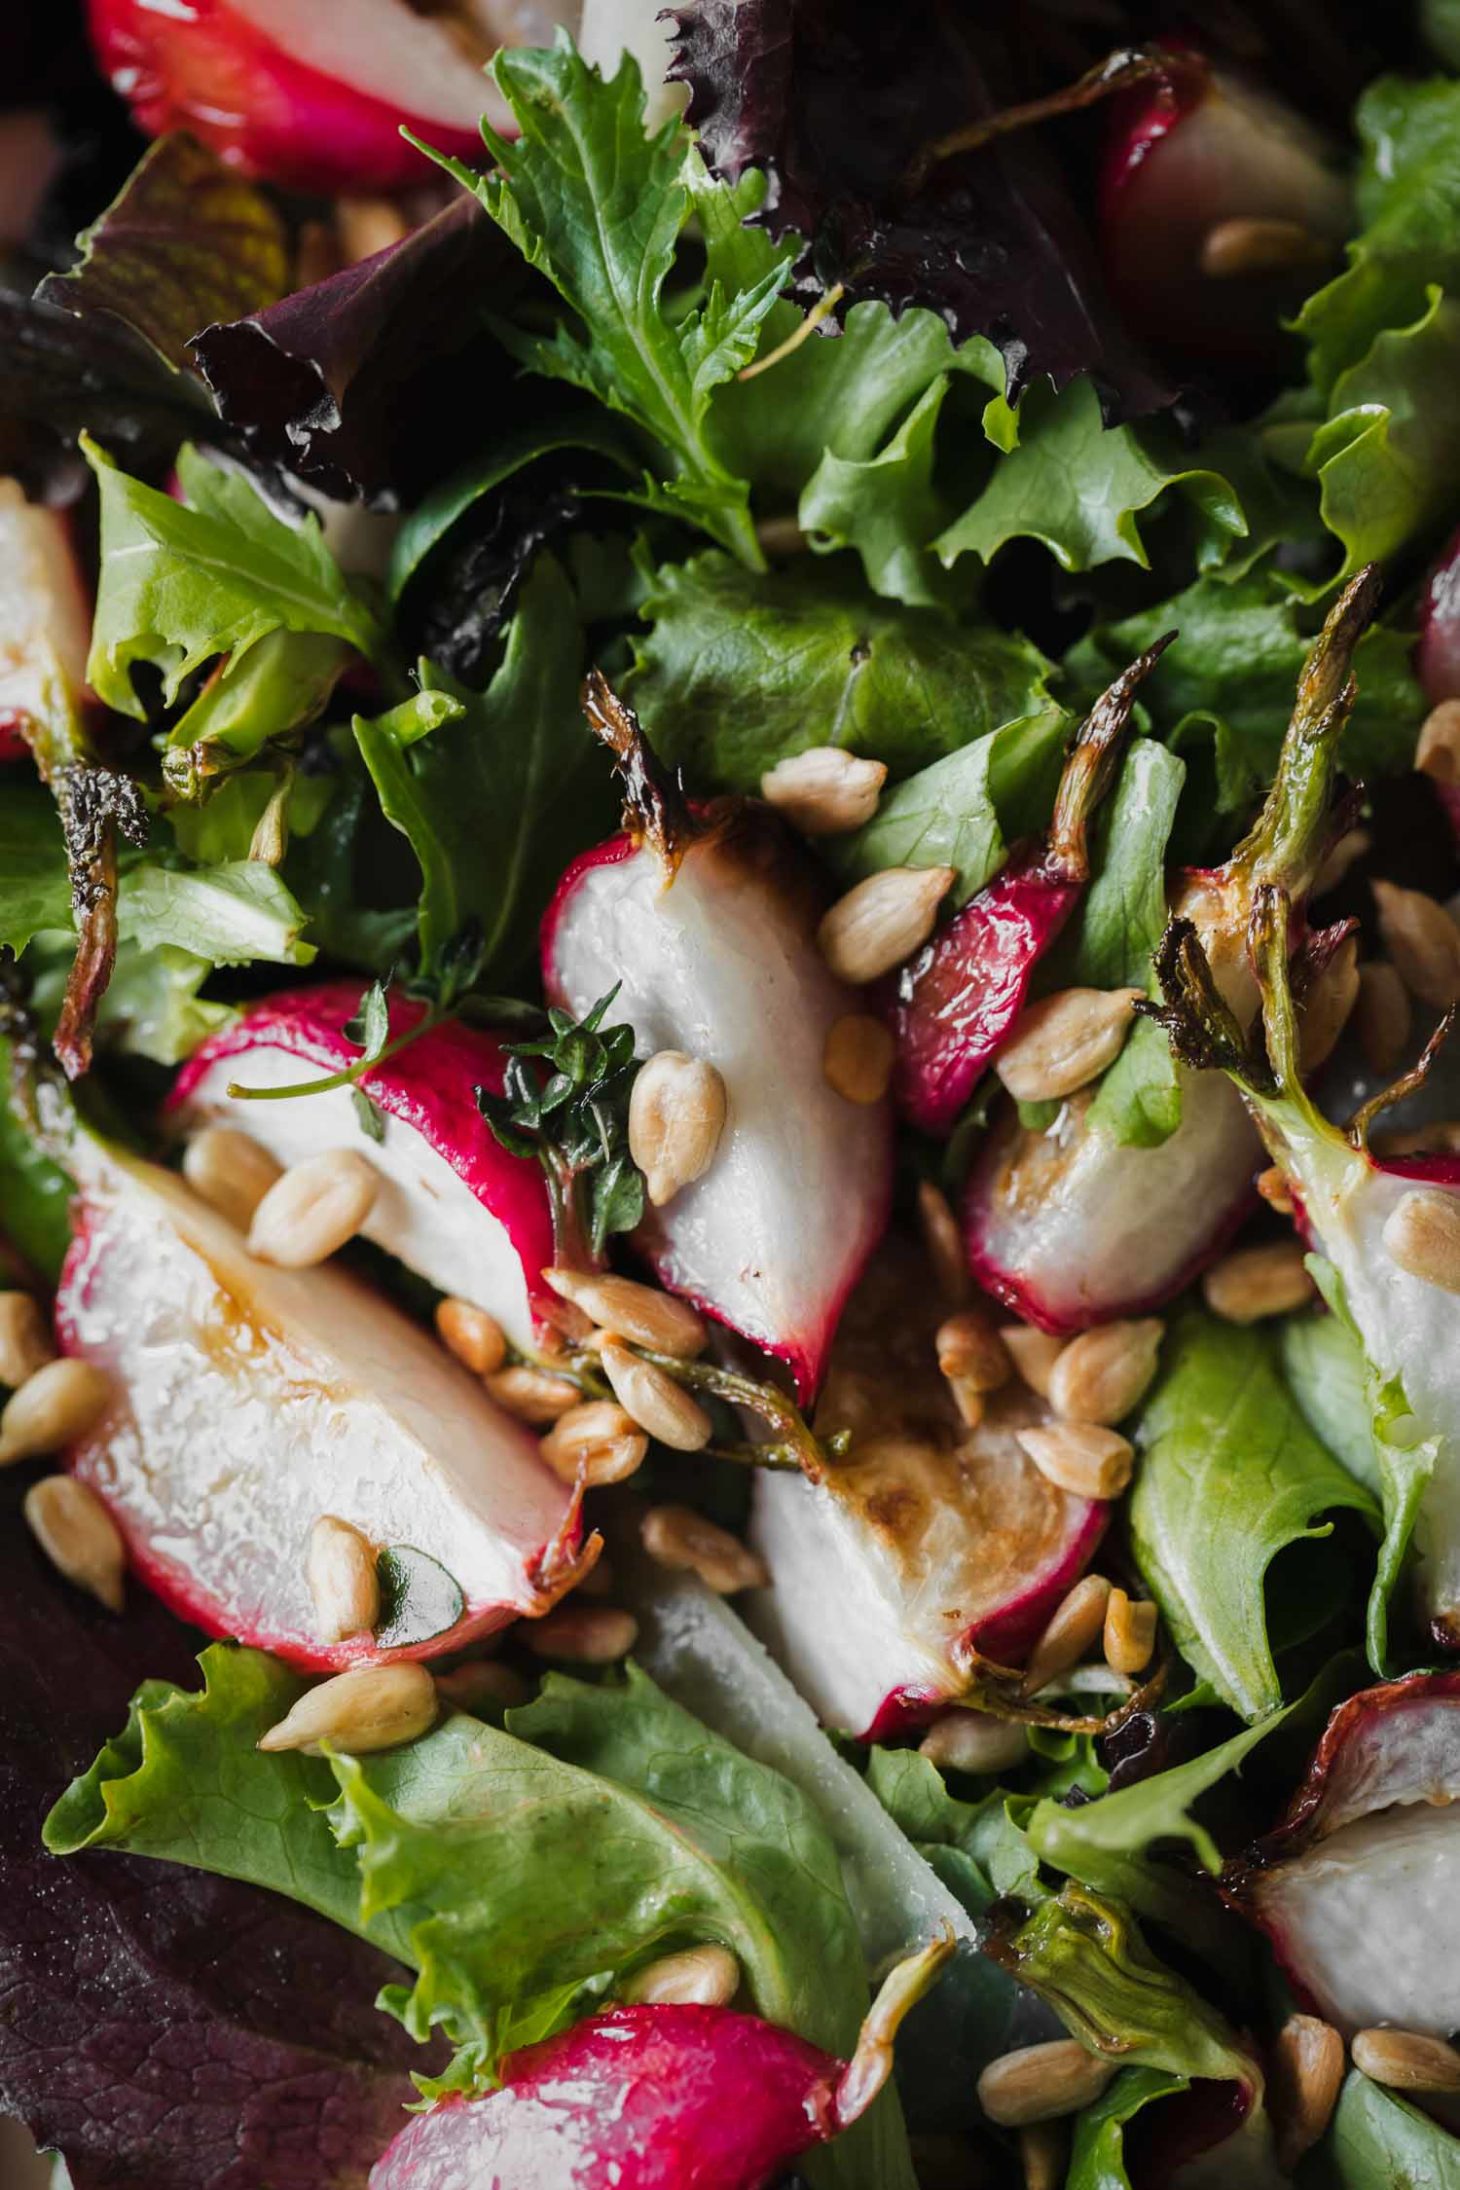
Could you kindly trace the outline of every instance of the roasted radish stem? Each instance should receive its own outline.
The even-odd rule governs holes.
[[[1173,1296],[1211,1260],[1241,1220],[1260,1161],[1260,1146],[1235,1090],[1216,1076],[1181,1072],[1182,1122],[1154,1149],[1119,1142],[1092,1116],[1089,1090],[1070,1097],[1047,1132],[1023,1128],[1011,1113],[996,1125],[969,1174],[962,1212],[969,1264],[978,1283],[1044,1330],[1063,1332],[1142,1311]],[[1353,650],[1376,604],[1380,578],[1372,566],[1352,580],[1331,612],[1305,666],[1273,784],[1257,824],[1224,867],[1184,875],[1176,892],[1177,909],[1204,937],[1218,989],[1240,1022],[1251,1018],[1259,999],[1246,945],[1254,891],[1277,882],[1301,905],[1327,846],[1338,743],[1355,694],[1350,671]]]
[[[1305,120],[1266,90],[1209,63],[1199,51],[1172,41],[1164,80],[1141,85],[1116,99],[1110,111],[1099,197],[1100,240],[1105,273],[1124,314],[1142,337],[1164,352],[1239,366],[1268,364],[1281,344],[1281,325],[1337,259],[1351,221],[1350,195],[1324,141]]]
[[[773,1587],[755,1615],[781,1661],[827,1725],[867,1740],[880,1739],[967,1692],[983,1659],[1020,1662],[1091,1558],[1104,1527],[1107,1505],[1059,1487],[1032,1459],[1019,1433],[1050,1421],[1050,1409],[1016,1379],[1008,1362],[973,1379],[986,1387],[975,1408],[958,1388],[968,1375],[967,1348],[954,1351],[952,1331],[940,1332],[936,1290],[919,1256],[891,1240],[875,1259],[843,1318],[816,1421],[850,1434],[846,1453],[818,1476],[777,1473],[757,1477],[752,1541],[769,1567]]]
[[[1089,878],[1088,830],[1091,819],[1110,782],[1139,686],[1176,635],[1169,632],[1127,669],[1103,695],[1076,735],[1060,782],[1050,829],[1043,841],[1026,846],[900,971],[891,1018],[897,1043],[893,1086],[898,1109],[914,1125],[932,1134],[948,1135],[1021,1013],[1036,966],[1057,939]]]
[[[1448,2036],[1460,2023],[1460,1674],[1418,1674],[1356,1694],[1335,1709],[1286,1815],[1277,1828],[1224,1874],[1225,1895],[1264,1929],[1299,1996],[1348,2035],[1379,2023],[1430,2036]]]
[[[396,992],[386,1000],[387,1036],[379,1061],[361,1073],[361,1045],[349,1031],[360,1000],[358,986],[343,982],[279,994],[256,1006],[200,1048],[180,1073],[167,1102],[170,1122],[189,1134],[223,1122],[240,1130],[284,1167],[341,1145],[368,1155],[380,1187],[363,1224],[364,1234],[448,1295],[487,1310],[517,1346],[531,1347],[538,1318],[554,1304],[540,1273],[556,1258],[549,1196],[537,1163],[503,1148],[480,1114],[473,1089],[501,1092],[507,1060],[501,1038],[453,1018],[424,1027],[427,1006]],[[385,1123],[375,1146],[359,1130],[356,1089]],[[316,1091],[285,1095],[300,1085]]]
[[[664,1284],[788,1365],[803,1399],[817,1388],[841,1306],[884,1227],[891,1186],[891,1121],[886,1101],[852,1101],[829,1082],[824,1066],[830,1031],[859,1008],[857,992],[832,975],[815,941],[824,904],[805,854],[779,820],[760,802],[725,798],[692,811],[657,765],[631,714],[595,673],[585,692],[590,723],[613,754],[626,794],[624,833],[577,859],[561,881],[541,934],[544,983],[550,1001],[580,1014],[617,982],[616,1014],[632,1026],[641,1059],[673,1054],[714,1068],[725,1109],[706,1161],[699,1115],[684,1117],[696,1162],[678,1166],[686,1181],[650,1210],[636,1237]],[[660,1136],[652,1144],[659,1168],[673,1175]]]
[[[410,2121],[372,2171],[369,2190],[447,2190],[466,2183],[510,2183],[515,2190],[573,2190],[573,2186],[612,2182],[618,2190],[655,2190],[691,2179],[698,2190],[763,2190],[797,2155],[837,2136],[864,2114],[890,2077],[894,2039],[905,2014],[929,1991],[954,1948],[947,1933],[892,1970],[865,2020],[853,2059],[843,2063],[773,2024],[723,2005],[628,2004],[597,2015],[504,2061],[502,2089],[476,2100],[448,2099]]]

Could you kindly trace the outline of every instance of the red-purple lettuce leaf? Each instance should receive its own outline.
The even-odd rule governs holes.
[[[41,1848],[41,1821],[58,1793],[124,1718],[131,1690],[146,1676],[194,1677],[195,1634],[135,1588],[121,1622],[57,1577],[36,1548],[18,1512],[29,1469],[0,1479],[0,1590],[7,1610],[0,1631],[0,2111],[25,2119],[39,2142],[63,2151],[76,2190],[360,2190],[415,2094],[405,2067],[430,2065],[415,2044],[372,2004],[381,1985],[401,1975],[394,1963],[340,1928],[265,1892],[190,1870],[105,1852],[62,1863]]]
[[[392,507],[414,498],[458,459],[463,443],[479,438],[483,416],[502,417],[490,383],[494,362],[504,402],[513,368],[485,328],[485,313],[502,313],[526,278],[521,259],[471,199],[461,197],[398,243],[254,314],[206,327],[189,345],[225,422],[239,431],[257,458],[281,466],[332,495]]]
[[[130,328],[176,370],[189,368],[188,339],[211,321],[235,318],[277,302],[288,282],[288,241],[283,219],[269,198],[192,138],[178,133],[152,144],[113,202],[82,235],[80,263],[63,275],[47,275],[36,295],[78,317],[104,312]]]
[[[1130,345],[1106,300],[1074,198],[1036,134],[1024,131],[936,164],[910,187],[908,172],[929,143],[998,108],[992,81],[1003,66],[994,10],[960,10],[944,1],[919,13],[915,35],[904,15],[867,0],[695,0],[673,11],[678,33],[672,75],[690,86],[689,118],[712,172],[734,183],[751,166],[765,172],[769,188],[757,220],[777,236],[805,238],[794,285],[808,304],[839,282],[849,301],[878,297],[897,312],[915,304],[939,312],[956,340],[986,335],[1004,355],[1010,401],[1033,376],[1046,373],[1058,388],[1085,371],[1095,380],[1107,417],[1151,412],[1170,398]]]

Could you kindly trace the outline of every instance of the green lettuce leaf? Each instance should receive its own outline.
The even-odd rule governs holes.
[[[1140,1570],[1189,1666],[1240,1716],[1253,1722],[1280,1708],[1283,1698],[1268,1630],[1265,1584],[1268,1568],[1281,1550],[1302,1538],[1327,1535],[1317,1518],[1348,1506],[1376,1520],[1372,1497],[1320,1445],[1283,1381],[1270,1337],[1257,1326],[1240,1327],[1194,1311],[1180,1319],[1167,1338],[1159,1378],[1145,1404],[1135,1433],[1140,1457],[1129,1509],[1132,1544]]]
[[[1123,2069],[1100,2098],[1082,2110],[1075,2120],[1069,2164],[1063,2190],[1132,2190],[1124,2155],[1124,2128],[1147,2104],[1187,2089],[1187,2079],[1168,2070],[1146,2067]]]
[[[68,1176],[43,1154],[15,1103],[11,1083],[11,1053],[9,1043],[0,1039],[0,1241],[7,1242],[44,1278],[55,1281],[71,1239],[69,1211],[73,1188]]]
[[[422,871],[418,924],[422,967],[436,970],[453,941],[468,930],[481,935],[483,977],[508,977],[529,953],[547,893],[572,852],[611,828],[615,810],[606,763],[583,723],[579,694],[582,641],[573,591],[553,558],[541,556],[521,594],[500,667],[485,692],[477,693],[425,666],[421,693],[373,722],[355,718],[354,735],[388,820],[407,837]]]
[[[145,707],[133,688],[130,671],[137,662],[153,662],[161,672],[164,696],[174,702],[185,677],[216,656],[229,655],[234,666],[259,642],[279,630],[335,638],[372,657],[382,644],[377,620],[341,574],[312,513],[295,528],[273,514],[245,475],[223,471],[189,448],[180,453],[178,467],[185,503],[124,474],[95,444],[83,437],[83,448],[97,478],[101,501],[100,577],[87,680],[106,705],[143,720]]]
[[[123,321],[176,370],[191,366],[187,340],[212,323],[238,320],[279,300],[289,285],[289,245],[284,220],[269,196],[192,137],[175,133],[152,143],[111,204],[79,238],[81,259],[67,274],[47,276],[36,292],[44,301],[81,316],[99,312]]]
[[[946,375],[934,380],[881,448],[865,458],[844,457],[828,447],[799,501],[798,520],[814,551],[825,553],[852,547],[860,556],[868,583],[876,593],[917,606],[934,606],[969,590],[952,586],[928,549],[946,519],[947,503],[934,478],[938,419],[950,384]]]
[[[53,798],[38,782],[6,782],[0,801],[0,943],[20,955],[37,933],[47,930],[69,930],[72,923],[72,898],[65,847]]]
[[[283,629],[270,632],[240,656],[229,660],[168,729],[163,766],[168,785],[180,798],[212,799],[220,788],[219,777],[257,758],[268,741],[281,739],[317,720],[327,704],[350,658],[350,648],[339,638]]]
[[[1317,2179],[1334,2190],[1460,2190],[1460,2140],[1394,2091],[1385,2089],[1355,2070],[1346,2078],[1328,2135],[1317,2158],[1324,2171]]]
[[[1092,697],[1136,655],[1172,626],[1181,634],[1142,686],[1142,702],[1155,734],[1183,751],[1194,741],[1214,733],[1227,787],[1223,804],[1243,804],[1271,779],[1309,644],[1301,604],[1278,587],[1264,566],[1235,581],[1207,573],[1179,595],[1117,622],[1098,626],[1068,654],[1065,665],[1081,691]],[[1357,777],[1401,772],[1410,766],[1424,702],[1410,667],[1411,637],[1377,625],[1359,642],[1354,667],[1359,696],[1343,737],[1344,766]]]
[[[1018,407],[1018,445],[1000,457],[989,479],[965,511],[932,544],[945,567],[971,551],[987,564],[1014,537],[1041,540],[1064,570],[1078,572],[1120,559],[1150,565],[1137,519],[1169,492],[1185,497],[1198,518],[1195,557],[1199,570],[1220,562],[1229,545],[1249,530],[1241,504],[1229,483],[1215,472],[1191,466],[1158,427],[1104,426],[1094,385],[1083,377],[1057,393],[1043,384],[1030,387]]]
[[[1036,713],[1008,722],[916,772],[884,795],[872,820],[846,836],[828,839],[823,848],[828,862],[846,884],[887,867],[947,865],[957,870],[950,901],[960,905],[984,886],[1003,866],[1010,844],[1034,832],[1050,814],[1069,728],[1065,712],[1050,702]]]
[[[1132,742],[1115,789],[1098,816],[1092,843],[1092,880],[1050,962],[1047,986],[1134,987],[1156,994],[1152,957],[1167,924],[1166,856],[1186,772],[1183,762],[1166,748],[1144,738]],[[1140,1018],[1096,1091],[1088,1123],[1122,1145],[1159,1146],[1181,1122],[1180,1086],[1169,1040],[1154,1022]]]
[[[773,577],[759,577],[712,552],[656,570],[643,610],[650,631],[638,641],[630,695],[662,758],[685,769],[694,789],[752,791],[776,761],[814,745],[833,744],[881,759],[898,779],[1006,723],[1045,712],[1048,663],[1027,640],[989,627],[962,627],[934,610],[903,608],[877,600],[844,568],[803,563]]]
[[[1315,1435],[1376,1498],[1381,1495],[1381,1457],[1374,1437],[1369,1389],[1370,1369],[1355,1329],[1341,1312],[1285,1317],[1278,1328],[1278,1341],[1284,1377]]]
[[[778,259],[751,287],[728,292],[717,280],[687,311],[672,311],[663,294],[692,205],[685,135],[677,118],[646,134],[642,73],[628,54],[608,81],[583,62],[564,30],[553,49],[501,48],[492,67],[521,131],[510,143],[482,124],[495,169],[484,177],[457,161],[439,161],[478,199],[529,263],[547,276],[581,324],[581,333],[560,322],[552,337],[518,331],[512,345],[531,369],[578,386],[639,425],[654,443],[661,477],[645,482],[649,501],[696,523],[755,568],[763,562],[748,512],[748,487],[715,456],[704,429],[711,393],[749,361],[791,262]]]
[[[105,1845],[246,1879],[292,1896],[372,1940],[419,1973],[412,1989],[392,1989],[383,2000],[421,2038],[439,2024],[464,2051],[457,2075],[486,2076],[501,2048],[566,2020],[585,1985],[600,1989],[666,1948],[716,1938],[738,1953],[755,2007],[834,2051],[849,2052],[868,1999],[864,1970],[833,1847],[810,1802],[779,1775],[742,1756],[632,1671],[624,1688],[591,1688],[554,1676],[511,1733],[455,1713],[410,1747],[360,1758],[259,1752],[255,1743],[305,1688],[298,1676],[258,1651],[218,1643],[203,1652],[200,1694],[151,1681],[138,1690],[126,1729],[58,1800],[45,1824],[45,1844],[57,1855]],[[863,2141],[825,2178],[853,2190],[878,2190],[881,2182]]]
[[[190,869],[166,866],[149,858],[125,871],[118,898],[118,932],[144,951],[174,946],[219,965],[241,965],[258,960],[304,966],[315,958],[315,947],[301,938],[306,916],[277,871],[258,859]]]
[[[1460,274],[1460,82],[1440,77],[1417,81],[1385,76],[1369,86],[1358,104],[1354,121],[1364,149],[1358,181],[1359,234],[1349,247],[1347,268],[1306,302],[1296,325],[1308,342],[1313,379],[1327,399],[1341,374],[1364,358],[1382,332],[1413,325],[1424,315],[1431,285],[1453,288]]]
[[[97,1037],[102,1047],[170,1066],[181,1062],[206,1038],[237,1017],[237,1007],[202,997],[198,992],[215,971],[212,962],[172,943],[145,950],[128,939],[119,944],[115,966],[97,1015]],[[71,949],[57,938],[51,950],[32,952],[32,1002],[44,1026],[52,1024],[59,1012],[71,958]]]

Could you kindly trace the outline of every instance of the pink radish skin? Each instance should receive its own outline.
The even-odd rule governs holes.
[[[1111,780],[1137,689],[1176,635],[1168,632],[1114,681],[1079,728],[1064,763],[1049,832],[1042,842],[1022,848],[900,971],[890,1017],[897,1044],[893,1088],[898,1107],[912,1125],[946,1137],[1019,1018],[1037,964],[1058,937],[1089,879],[1088,826]]]
[[[580,857],[565,874],[542,926],[543,980],[548,997],[579,1015],[619,982],[613,1016],[633,1025],[639,1057],[675,1048],[715,1064],[726,1082],[728,1118],[712,1166],[647,1219],[636,1238],[664,1284],[789,1366],[803,1401],[818,1387],[842,1306],[886,1225],[893,1176],[890,1104],[853,1104],[829,1086],[822,1067],[826,1035],[836,1020],[865,1009],[865,1000],[830,974],[814,935],[824,903],[803,856],[768,810],[750,802],[721,801],[698,814],[670,879],[651,844],[622,834]]]
[[[540,1167],[502,1149],[479,1114],[473,1092],[477,1084],[501,1092],[505,1057],[495,1036],[454,1019],[435,1026],[362,1076],[361,1084],[387,1120],[385,1140],[373,1149],[363,1142],[348,1089],[281,1100],[242,1100],[228,1096],[229,1084],[263,1087],[295,1084],[345,1069],[361,1054],[344,1030],[360,1004],[358,983],[338,982],[274,995],[205,1043],[180,1071],[166,1105],[171,1124],[185,1132],[218,1121],[250,1134],[286,1165],[333,1145],[361,1147],[382,1174],[381,1187],[364,1234],[443,1291],[487,1308],[519,1346],[532,1346],[537,1315],[554,1304],[540,1276],[555,1259],[550,1200]],[[420,1021],[425,1006],[396,992],[389,1003],[392,1042]]]
[[[890,1241],[847,1307],[816,1419],[819,1431],[851,1430],[850,1451],[815,1483],[795,1473],[763,1472],[756,1477],[752,1538],[770,1570],[772,1588],[753,1605],[752,1620],[825,1724],[866,1741],[885,1740],[968,1690],[976,1655],[1005,1664],[1020,1662],[1094,1554],[1109,1508],[1056,1489],[1025,1455],[1016,1432],[1049,1418],[1045,1405],[1015,1382],[990,1397],[977,1431],[964,1428],[935,1358],[934,1331],[942,1313],[930,1274],[912,1251]]]
[[[1460,531],[1453,536],[1432,570],[1420,609],[1420,634],[1415,648],[1414,666],[1426,700],[1431,707],[1460,696]],[[1460,782],[1436,773],[1429,777],[1443,807],[1455,840],[1460,844]]]
[[[185,128],[211,146],[230,166],[285,187],[305,191],[395,191],[423,183],[431,172],[423,156],[399,134],[408,125],[439,149],[463,159],[482,158],[479,115],[511,134],[516,130],[499,94],[442,26],[399,0],[329,0],[327,5],[301,5],[299,0],[188,0],[182,6],[159,6],[155,0],[89,0],[89,31],[99,63],[147,135]],[[507,42],[549,40],[557,8],[517,9],[501,8]]]
[[[91,596],[78,567],[70,524],[62,513],[27,501],[17,482],[0,479],[0,763],[28,756],[27,722],[45,725],[84,702],[92,613]]]
[[[846,2064],[776,2025],[732,2008],[665,2004],[616,2007],[507,2058],[501,2088],[477,2100],[450,2098],[409,2122],[373,2169],[369,2190],[669,2190],[763,2190],[799,2154],[852,2126],[881,2092],[891,2071],[893,2041],[904,2015],[930,1988],[954,1948],[953,1934],[948,1929],[889,1973],[866,2018],[852,2060]]]
[[[430,1658],[521,1617],[544,1613],[595,1559],[598,1539],[581,1548],[577,1498],[544,1464],[532,1435],[492,1405],[480,1385],[429,1334],[336,1264],[290,1272],[255,1261],[231,1226],[168,1171],[80,1143],[73,1238],[57,1292],[57,1333],[64,1351],[104,1366],[115,1384],[115,1405],[69,1453],[66,1464],[106,1500],[139,1577],[176,1612],[213,1634],[236,1636],[308,1669],[331,1670],[395,1657]],[[303,1567],[309,1532],[321,1513],[349,1520],[374,1544],[412,1546],[451,1573],[466,1600],[460,1618],[443,1632],[383,1651],[369,1634],[322,1642]]]
[[[1227,1898],[1266,1932],[1290,1981],[1306,2003],[1347,2032],[1381,2023],[1446,2036],[1460,2024],[1460,1708],[1460,1673],[1417,1674],[1361,1692],[1333,1711],[1306,1775],[1279,1827],[1224,1875]]]
[[[1322,279],[1326,258],[1335,260],[1352,221],[1348,189],[1330,165],[1324,141],[1301,116],[1255,84],[1211,67],[1195,49],[1170,41],[1171,67],[1168,80],[1140,87],[1112,101],[1099,190],[1100,242],[1107,279],[1126,319],[1140,335],[1165,351],[1244,365],[1266,363],[1281,340],[1280,317]],[[1311,261],[1291,270],[1217,278],[1201,270],[1203,239],[1222,222],[1250,218],[1294,222],[1312,237]]]

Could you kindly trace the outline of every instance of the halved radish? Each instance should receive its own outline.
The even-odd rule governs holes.
[[[69,521],[60,512],[27,501],[17,481],[0,478],[0,763],[20,758],[30,750],[24,724],[47,725],[73,711],[86,691],[86,665],[90,642],[91,600],[77,564]]]
[[[1039,961],[1057,940],[1089,879],[1088,826],[1110,781],[1138,688],[1176,634],[1167,633],[1109,687],[1078,731],[1062,774],[1050,829],[1042,840],[1025,846],[898,972],[891,1020],[897,1043],[894,1092],[901,1114],[926,1133],[949,1135],[987,1068],[1012,1032]]]
[[[1177,1130],[1154,1148],[1119,1142],[1085,1090],[1068,1099],[1046,1132],[1022,1127],[1010,1112],[988,1137],[969,1175],[961,1210],[969,1265],[979,1284],[1041,1328],[1062,1333],[1161,1304],[1198,1274],[1244,1218],[1261,1147],[1235,1088],[1212,1074],[1180,1073],[1182,1112]],[[1330,833],[1330,800],[1342,730],[1355,693],[1349,671],[1354,647],[1378,599],[1378,573],[1371,565],[1344,589],[1309,656],[1271,790],[1254,828],[1223,867],[1185,873],[1173,893],[1177,912],[1200,933],[1221,998],[1244,1026],[1254,1016],[1259,995],[1247,948],[1254,892],[1280,879],[1299,904],[1311,886]]]
[[[365,1235],[445,1293],[471,1300],[494,1315],[515,1344],[531,1346],[536,1308],[553,1304],[540,1275],[555,1259],[550,1201],[539,1166],[502,1149],[477,1110],[474,1087],[502,1090],[504,1058],[498,1039],[457,1019],[431,1028],[361,1076],[361,1085],[386,1120],[384,1140],[368,1152],[383,1182],[364,1227]],[[358,985],[340,982],[272,996],[204,1044],[181,1070],[168,1099],[168,1116],[183,1130],[223,1121],[251,1135],[286,1166],[326,1148],[362,1142],[349,1088],[291,1098],[250,1100],[229,1097],[228,1087],[277,1088],[336,1073],[359,1059],[360,1049],[344,1032],[359,1003]],[[389,1004],[392,1042],[420,1021],[425,1006],[396,993]]]
[[[1418,1674],[1359,1693],[1335,1709],[1287,1815],[1274,1832],[1225,1874],[1224,1891],[1266,1931],[1287,1974],[1306,2001],[1346,2032],[1383,2023],[1448,2037],[1460,2021],[1460,1674]]]
[[[1280,322],[1321,279],[1325,265],[1336,260],[1351,223],[1351,194],[1328,144],[1305,119],[1262,87],[1209,64],[1197,50],[1171,41],[1169,74],[1112,101],[1099,193],[1100,240],[1106,277],[1125,316],[1140,335],[1166,351],[1207,359],[1262,362],[1282,339]]]
[[[329,0],[325,6],[293,0],[188,0],[184,6],[158,6],[155,0],[89,0],[90,33],[99,61],[141,128],[152,136],[186,128],[238,168],[290,188],[321,191],[393,190],[426,180],[430,167],[399,132],[407,124],[438,148],[465,159],[481,156],[480,115],[507,134],[516,134],[510,112],[480,67],[497,43],[546,42],[564,12],[547,0],[538,5],[497,4],[459,8],[462,42],[439,11],[417,13],[405,0]]]
[[[885,1227],[891,1189],[892,1142],[889,1104],[851,1102],[829,1084],[823,1066],[827,1036],[835,1022],[864,1008],[857,994],[831,973],[815,942],[824,900],[805,855],[770,811],[755,801],[721,800],[674,823],[673,842],[643,818],[569,867],[546,914],[542,934],[543,979],[549,998],[580,1015],[617,983],[614,1017],[632,1025],[639,1057],[675,1049],[716,1066],[726,1086],[727,1117],[714,1159],[705,1173],[652,1213],[636,1237],[665,1285],[789,1365],[803,1399],[816,1391],[843,1303]]]
[[[78,1145],[74,1236],[57,1292],[57,1329],[64,1350],[102,1365],[116,1382],[115,1404],[68,1456],[68,1466],[105,1499],[141,1578],[174,1609],[211,1633],[236,1636],[303,1666],[321,1668],[437,1654],[520,1616],[544,1613],[592,1561],[597,1542],[582,1549],[576,1498],[542,1462],[531,1434],[491,1405],[480,1384],[390,1302],[336,1266],[282,1271],[250,1257],[237,1232],[171,1173],[88,1142]],[[370,1633],[323,1643],[305,1579],[305,1553],[313,1523],[325,1513],[352,1523],[376,1546],[393,1548],[444,1610],[440,1628],[385,1648]]]
[[[370,2174],[370,2190],[453,2190],[500,2185],[516,2190],[753,2190],[763,2190],[798,2155],[839,2135],[865,2112],[891,2073],[893,2038],[905,2014],[929,1988],[953,1948],[950,1934],[891,1971],[865,2022],[853,2060],[845,2064],[777,2025],[727,2007],[651,2005],[613,2007],[505,2060],[502,2087],[479,2099],[449,2098],[408,2123]]]
[[[1059,1489],[1040,1473],[1018,1442],[1017,1432],[1049,1418],[1046,1407],[1018,1382],[990,1395],[978,1428],[966,1429],[937,1363],[934,1336],[940,1313],[930,1271],[909,1248],[890,1242],[877,1257],[843,1317],[817,1419],[819,1430],[849,1429],[851,1448],[815,1481],[796,1473],[762,1472],[756,1477],[752,1539],[770,1569],[771,1590],[750,1607],[753,1621],[826,1725],[868,1741],[882,1739],[969,1689],[977,1655],[1007,1664],[1023,1658],[1096,1549],[1109,1509]]]
[[[1420,609],[1420,630],[1414,657],[1415,670],[1428,703],[1433,706],[1447,699],[1460,698],[1460,531],[1453,535],[1430,572]]]

